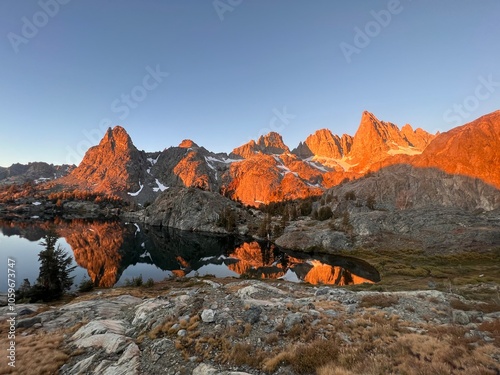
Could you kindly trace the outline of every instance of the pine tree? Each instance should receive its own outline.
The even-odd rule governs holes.
[[[70,274],[77,266],[71,266],[72,260],[71,256],[65,253],[64,249],[59,245],[55,246],[58,238],[54,231],[49,231],[40,244],[46,248],[39,253],[39,263],[40,261],[39,275],[36,286],[36,292],[37,296],[32,297],[41,297],[44,301],[60,298],[64,292],[70,289],[73,284],[74,276],[70,277]],[[40,292],[44,294],[39,296]]]

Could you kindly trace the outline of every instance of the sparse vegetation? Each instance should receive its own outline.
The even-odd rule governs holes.
[[[270,236],[271,232],[271,216],[270,214],[266,214],[265,218],[262,220],[259,226],[257,233],[258,236],[264,238]]]
[[[376,294],[374,295],[367,295],[363,296],[359,305],[361,307],[365,308],[372,307],[376,306],[382,308],[390,307],[396,305],[398,302],[398,298],[392,295],[386,295]]]
[[[217,219],[216,225],[225,229],[226,231],[230,233],[234,232],[236,228],[237,218],[236,213],[228,206],[226,206],[219,214],[218,221]]]
[[[380,272],[381,282],[370,286],[365,285],[349,286],[353,290],[377,288],[390,291],[403,290],[429,289],[429,283],[433,283],[433,288],[444,291],[458,293],[465,297],[486,302],[486,304],[480,304],[477,308],[500,311],[500,296],[495,288],[488,287],[485,282],[500,284],[500,251],[482,252],[464,252],[453,254],[429,254],[421,250],[414,250],[410,249],[404,250],[379,249],[377,250],[360,248],[342,254],[363,259],[372,265]],[[481,279],[478,275],[484,275]],[[472,289],[469,285],[475,285]]]
[[[318,216],[317,214],[318,220],[322,221],[330,219],[333,215],[333,213],[330,207],[328,206],[323,206],[325,207],[321,207],[318,211]]]
[[[370,210],[374,210],[376,202],[375,197],[374,195],[370,195],[367,199],[366,205]]]
[[[350,190],[351,191],[346,192],[344,196],[345,200],[349,201],[349,200],[353,201],[356,200],[356,195],[354,191]]]
[[[301,216],[307,216],[311,214],[312,212],[313,207],[312,202],[311,200],[306,200],[300,204],[300,210]]]
[[[64,338],[64,332],[45,333],[41,332],[25,336],[21,334],[21,329],[19,329],[16,336],[16,368],[8,366],[8,359],[6,355],[0,363],[0,374],[11,374],[42,375],[49,375],[56,374],[61,366],[69,360],[70,354],[61,348]],[[0,348],[5,349],[9,348],[8,332],[9,326],[5,319],[0,325]]]
[[[142,274],[140,275],[131,279],[126,278],[124,282],[124,286],[129,287],[139,287],[143,286],[143,279]]]
[[[94,284],[92,280],[85,277],[84,277],[80,283],[78,289],[79,292],[83,293],[91,291],[94,289]]]

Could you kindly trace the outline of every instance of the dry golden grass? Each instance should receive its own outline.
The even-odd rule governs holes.
[[[338,345],[335,340],[317,339],[309,343],[292,346],[280,352],[264,359],[261,363],[261,369],[270,374],[276,371],[280,366],[285,365],[289,366],[293,369],[295,373],[301,375],[314,373],[318,369],[336,360],[338,352]]]
[[[247,365],[255,368],[259,368],[264,359],[264,354],[262,350],[250,344],[246,343],[237,343],[233,348],[230,353],[228,362],[238,366]]]
[[[354,373],[350,371],[343,368],[339,367],[334,364],[326,364],[328,365],[323,366],[318,369],[317,370],[317,375],[355,375]]]
[[[18,329],[16,333],[16,357],[15,368],[8,366],[7,356],[2,355],[2,361],[0,361],[0,374],[46,375],[56,374],[59,368],[69,359],[69,355],[60,348],[63,341],[63,333],[38,333],[25,336],[21,336],[22,330]],[[0,328],[0,347],[2,350],[2,354],[6,353],[9,346],[9,341],[7,337],[8,327],[6,322],[2,322]]]
[[[296,373],[300,375],[314,373],[319,368],[333,361],[335,361],[338,355],[338,344],[332,340],[324,340],[318,339],[311,343],[297,346],[288,360],[291,366]]]
[[[489,322],[484,322],[480,324],[478,328],[482,331],[488,332],[490,336],[494,339],[494,344],[500,347],[500,319],[496,319],[496,320]]]
[[[474,311],[472,310],[479,311],[485,313],[489,313],[496,312],[500,311],[500,304],[495,303],[491,302],[481,303],[465,303],[458,299],[452,299],[450,302],[450,306],[454,309],[466,311]]]
[[[393,306],[398,303],[399,300],[398,297],[391,295],[377,294],[372,295],[366,295],[362,297],[359,306],[365,308],[373,307],[375,306],[383,308]]]

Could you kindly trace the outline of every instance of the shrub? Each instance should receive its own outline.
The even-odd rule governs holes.
[[[300,207],[300,211],[302,216],[307,216],[311,214],[312,210],[312,201],[310,201],[308,200],[301,203]]]
[[[80,283],[78,289],[79,292],[83,293],[91,291],[94,289],[94,284],[92,280],[90,279],[86,279],[86,277],[84,277]]]
[[[376,203],[374,195],[372,195],[368,197],[367,202],[366,204],[369,209],[374,210],[375,208],[375,203]]]
[[[228,206],[227,206],[219,213],[219,217],[217,221],[216,225],[225,229],[229,232],[233,232],[236,228],[236,222],[237,220],[235,212]]]
[[[356,200],[356,195],[354,191],[350,190],[351,191],[346,192],[344,196],[346,200]]]
[[[322,221],[330,219],[333,215],[333,213],[330,207],[328,206],[323,206],[325,207],[321,207],[318,212],[318,220]]]
[[[363,296],[359,305],[361,307],[366,308],[376,306],[383,308],[392,306],[398,303],[399,300],[398,297],[391,295],[376,294],[374,295],[367,295]]]
[[[347,210],[343,212],[342,217],[342,226],[345,232],[351,229],[352,227],[350,221],[350,216],[348,211]]]
[[[132,278],[131,280],[127,278],[128,279],[125,279],[124,285],[128,287],[139,287],[143,285],[143,281],[142,274],[137,277]]]
[[[315,373],[316,370],[333,361],[337,358],[339,350],[338,344],[333,340],[325,340],[319,339],[309,344],[297,346],[293,356],[289,360],[293,369],[294,369],[297,374],[308,374]]]
[[[262,222],[260,224],[257,233],[258,236],[263,238],[267,237],[270,233],[271,229],[271,216],[268,214],[266,214],[266,216]]]

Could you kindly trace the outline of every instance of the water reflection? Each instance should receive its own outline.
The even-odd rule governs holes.
[[[260,242],[233,236],[219,236],[188,232],[171,229],[146,228],[135,224],[124,224],[118,221],[58,220],[54,222],[14,222],[0,221],[0,229],[5,236],[18,235],[31,241],[39,241],[45,234],[51,224],[55,224],[58,236],[64,237],[71,248],[76,263],[86,271],[95,284],[102,287],[109,287],[122,283],[125,278],[137,277],[140,273],[145,280],[151,277],[158,281],[170,276],[181,276],[212,275],[219,277],[235,277],[281,279],[292,281],[302,281],[314,284],[326,284],[347,285],[367,282],[372,283],[380,280],[379,273],[369,264],[359,259],[320,254],[307,254],[280,249],[268,242]]]

